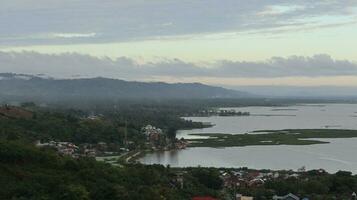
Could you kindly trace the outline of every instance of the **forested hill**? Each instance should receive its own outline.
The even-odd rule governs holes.
[[[106,100],[125,99],[136,99],[140,98],[149,99],[194,99],[223,98],[236,98],[249,96],[247,93],[216,87],[205,85],[198,83],[181,83],[171,84],[160,82],[133,82],[114,79],[102,78],[74,79],[59,79],[45,78],[27,75],[9,74],[0,74],[0,98],[6,100],[40,100],[44,101],[65,100],[90,99]]]

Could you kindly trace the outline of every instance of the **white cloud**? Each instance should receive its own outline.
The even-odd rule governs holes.
[[[163,77],[186,78],[202,77],[207,78],[270,78],[295,77],[308,77],[312,78],[319,77],[344,76],[357,76],[357,63],[346,60],[335,60],[331,56],[322,54],[309,57],[297,56],[285,57],[274,57],[268,60],[258,62],[238,61],[222,60],[202,66],[198,64],[186,62],[176,59],[168,59],[156,62],[144,63],[139,63],[132,59],[123,57],[114,60],[109,58],[98,58],[87,55],[75,54],[60,54],[56,55],[42,54],[34,52],[23,52],[19,53],[11,52],[0,52],[0,72],[9,72],[31,74],[44,74],[56,77],[92,77],[99,76],[134,80],[151,79]]]
[[[158,1],[133,0],[129,1],[119,0],[78,0],[74,1],[68,0],[45,0],[2,0],[0,10],[0,23],[4,28],[0,32],[0,45],[20,45],[86,43],[99,43],[120,41],[143,40],[162,37],[201,34],[206,33],[211,34],[228,32],[259,31],[266,29],[278,28],[287,24],[294,24],[298,27],[303,27],[307,25],[319,27],[319,25],[339,24],[346,25],[346,20],[351,21],[357,14],[356,8],[357,1],[346,0],[330,1],[302,0],[298,1],[290,0],[227,0],[223,2],[219,0],[200,0],[194,1],[184,0],[178,1],[174,0]],[[26,37],[30,35],[42,35],[55,32],[57,37],[41,38]],[[309,19],[320,19],[317,24]],[[101,33],[100,35],[93,33]]]
[[[68,39],[73,38],[91,38],[97,36],[97,34],[95,33],[54,33],[50,35],[54,37],[55,38],[64,38]]]
[[[262,16],[265,17],[271,15],[271,16],[275,16],[287,14],[299,11],[303,11],[306,7],[302,5],[271,5],[273,6],[269,6],[265,7],[263,11],[257,13],[258,16]]]

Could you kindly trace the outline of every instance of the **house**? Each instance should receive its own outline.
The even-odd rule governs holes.
[[[299,178],[300,175],[296,173],[295,173],[288,175],[288,178],[297,178],[295,179]]]
[[[151,125],[148,125],[142,128],[143,135],[144,133],[148,139],[149,141],[149,139],[157,137],[163,133],[163,131],[159,128],[157,128]]]
[[[239,182],[239,178],[234,176],[225,176],[224,178],[223,176],[223,181],[224,187],[229,188],[233,188],[238,187],[240,186]]]
[[[263,179],[259,178],[255,178],[255,179],[249,181],[249,186],[252,187],[257,187],[263,185],[264,185],[265,181]]]
[[[299,200],[301,199],[297,196],[293,194],[290,193],[284,196],[276,196],[278,195],[273,196],[273,200]]]
[[[255,198],[247,196],[240,195],[242,194],[237,194],[236,196],[236,200],[252,200]]]
[[[108,147],[108,144],[104,142],[98,142],[96,146],[96,148],[97,150],[102,152],[107,151]]]
[[[218,199],[208,196],[206,197],[193,197],[192,200],[218,200]]]
[[[92,158],[96,157],[97,153],[95,149],[84,149],[84,154],[82,154],[86,157],[92,157]]]
[[[148,125],[142,128],[142,133],[146,136],[147,140],[147,144],[151,144],[153,149],[165,147],[168,142],[167,140],[168,140],[162,129],[158,128],[155,127],[151,125]]]
[[[179,140],[176,139],[174,144],[176,149],[185,149],[187,147],[188,143],[185,139],[182,138]]]

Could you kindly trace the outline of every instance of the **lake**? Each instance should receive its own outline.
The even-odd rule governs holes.
[[[353,155],[357,150],[357,138],[351,139],[325,139],[322,141],[329,141],[329,144],[321,144],[306,146],[283,145],[279,146],[259,146],[218,148],[189,148],[184,150],[164,152],[155,152],[144,156],[139,161],[146,164],[157,164],[170,165],[176,167],[201,166],[224,167],[246,167],[258,169],[297,169],[304,166],[308,169],[314,169],[323,168],[330,172],[335,172],[339,170],[346,170],[357,173],[357,157]],[[258,107],[224,108],[225,109],[234,109],[238,111],[251,112],[251,116],[240,116],[222,117],[218,116],[208,117],[188,117],[187,120],[209,122],[216,125],[209,128],[190,130],[182,130],[177,133],[177,137],[189,138],[191,133],[226,133],[243,134],[258,130],[304,129],[319,129],[323,128],[338,129],[357,129],[357,104],[311,104],[307,105],[300,105],[285,107]]]

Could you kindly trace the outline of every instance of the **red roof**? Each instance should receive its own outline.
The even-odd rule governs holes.
[[[193,197],[192,200],[218,200],[218,199],[211,197],[207,196],[209,197]]]

